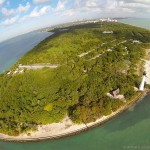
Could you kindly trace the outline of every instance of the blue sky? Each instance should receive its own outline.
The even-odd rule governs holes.
[[[88,19],[98,18],[113,17],[141,17],[150,18],[150,0],[0,0],[0,31],[1,35],[0,37],[0,41],[31,31],[37,29],[53,25],[77,20]]]

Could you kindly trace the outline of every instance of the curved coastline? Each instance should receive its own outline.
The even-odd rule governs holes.
[[[75,125],[68,127],[70,128],[74,126],[78,127],[77,128],[73,130],[74,129],[66,131],[65,131],[59,134],[51,135],[48,132],[46,136],[37,136],[33,137],[29,136],[25,136],[25,137],[21,135],[14,137],[16,136],[10,136],[3,134],[0,133],[0,140],[12,142],[34,142],[44,140],[49,140],[58,139],[75,135],[80,133],[91,129],[101,125],[106,122],[121,114],[121,113],[125,111],[132,106],[137,103],[142,99],[148,94],[149,94],[150,90],[144,90],[146,91],[142,92],[134,97],[131,101],[128,102],[123,106],[116,111],[107,116],[104,116],[98,119],[94,122],[90,122],[92,123],[78,125],[74,124]],[[44,41],[49,38],[52,38],[56,33],[49,36],[42,41]],[[38,132],[40,131],[35,131],[35,133]]]
[[[119,115],[123,112],[125,111],[132,106],[137,103],[141,100],[146,96],[149,94],[150,90],[145,90],[145,91],[140,93],[133,98],[132,100],[128,102],[123,106],[116,111],[107,116],[104,116],[98,119],[94,122],[89,123],[85,125],[86,124],[77,125],[75,124],[72,126],[70,127],[76,126],[76,127],[78,126],[78,128],[70,131],[58,134],[52,135],[47,134],[46,136],[37,136],[33,137],[29,136],[25,135],[27,136],[20,135],[15,137],[16,136],[9,136],[4,134],[0,134],[0,140],[4,141],[13,142],[34,142],[44,140],[51,140],[58,139],[75,135],[80,134],[80,133],[91,129],[97,127],[110,120]],[[37,132],[39,131],[35,131],[35,133]]]

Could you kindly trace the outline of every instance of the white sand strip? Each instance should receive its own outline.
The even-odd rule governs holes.
[[[150,61],[145,61],[145,65],[146,77],[146,83],[149,84],[150,84]]]

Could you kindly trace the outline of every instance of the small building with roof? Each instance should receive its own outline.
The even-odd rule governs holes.
[[[119,95],[120,91],[120,89],[118,87],[117,89],[110,92],[111,95],[115,98]]]
[[[120,93],[120,89],[118,88],[114,90],[113,90],[109,93],[107,93],[107,97],[108,96],[112,99],[118,99],[123,102],[126,102],[126,100],[123,94],[122,96]]]

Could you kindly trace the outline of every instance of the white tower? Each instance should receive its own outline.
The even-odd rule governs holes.
[[[140,91],[143,91],[144,89],[144,87],[146,79],[146,75],[143,75],[143,78],[139,88]]]

